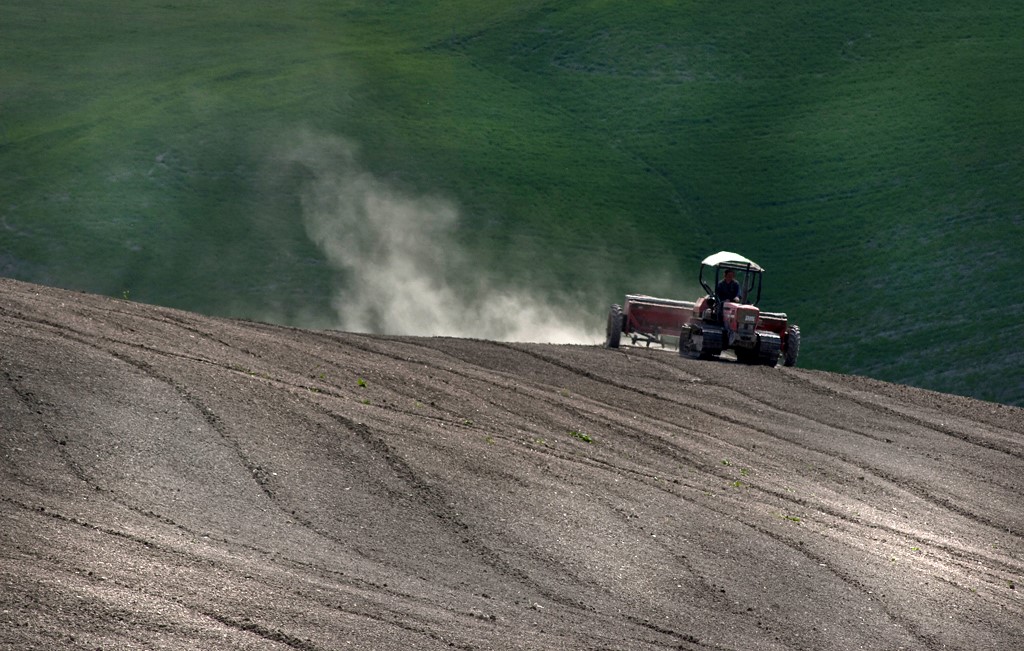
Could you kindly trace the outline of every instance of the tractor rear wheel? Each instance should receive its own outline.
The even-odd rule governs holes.
[[[786,343],[783,364],[787,367],[791,367],[796,365],[799,352],[801,337],[800,330],[797,325],[790,325],[787,331]]]
[[[617,304],[613,304],[609,311],[606,333],[606,337],[605,346],[609,348],[619,348],[623,326],[623,315],[621,306]]]

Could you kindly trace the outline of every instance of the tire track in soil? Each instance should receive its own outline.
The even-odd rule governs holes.
[[[1010,529],[999,523],[963,508],[952,501],[933,494],[928,488],[911,479],[897,476],[887,471],[854,459],[839,451],[806,444],[769,429],[699,405],[684,403],[668,398],[660,398],[701,412],[711,417],[758,432],[765,436],[782,441],[826,457],[833,458],[886,481],[895,489],[909,493],[916,497],[982,525],[998,530],[1007,531],[1018,538],[1022,537],[1022,532]],[[872,436],[809,416],[781,408],[768,402],[761,397],[742,392],[732,387],[713,383],[705,379],[708,384],[744,397],[752,402],[758,403],[782,413],[804,419],[830,429],[856,436],[864,436],[879,442],[887,440],[883,437]],[[1008,491],[1012,491],[1012,487],[1004,486]],[[870,411],[870,407],[861,404]],[[994,479],[986,477],[990,482]]]
[[[227,565],[202,555],[159,543],[153,540],[113,528],[95,524],[76,516],[70,516],[46,507],[34,507],[18,499],[2,496],[0,500],[30,514],[43,516],[63,523],[106,535],[144,548],[150,552],[181,558],[187,566],[212,564],[221,571],[231,573],[236,570]],[[182,608],[234,629],[302,651],[321,651],[322,647],[288,634],[281,630],[269,628],[254,621],[239,622],[227,616],[172,596],[170,600]],[[331,576],[331,580],[352,589],[388,594],[403,600],[433,605],[421,598],[351,577],[337,571],[297,561],[288,562],[302,568],[313,568],[319,576]],[[387,618],[364,609],[349,609],[350,614],[372,619],[441,641],[442,637],[426,629],[405,624],[396,618]],[[144,511],[122,501],[108,491],[103,491],[111,501],[142,516],[154,518],[198,538],[200,534],[150,511]],[[165,594],[149,592],[135,584],[128,584],[119,580],[105,579],[102,583],[109,583],[130,592],[141,591],[157,600],[167,598]],[[221,543],[236,546],[263,555],[268,554],[265,550],[246,544],[203,534],[206,538]],[[320,598],[321,603],[331,609],[341,609],[332,602]],[[448,645],[454,648],[474,649],[472,645]],[[474,617],[473,613],[464,613],[468,617]],[[407,618],[413,615],[402,612]],[[279,557],[278,562],[286,559]]]
[[[897,490],[903,491],[974,522],[997,530],[1006,531],[1019,538],[1023,535],[1021,531],[1007,528],[1002,524],[987,517],[960,506],[951,500],[935,494],[927,486],[907,477],[902,477],[877,467],[855,459],[844,453],[838,451],[800,443],[791,438],[780,435],[771,430],[746,423],[738,419],[722,416],[725,420],[775,438],[837,460],[884,480]],[[860,435],[859,432],[831,424],[793,412],[776,410],[806,419],[832,429],[852,435]],[[758,401],[770,407],[768,402]]]
[[[279,503],[265,475],[257,465],[248,460],[234,441],[221,429],[217,418],[207,406],[192,397],[190,392],[175,381],[156,372],[150,365],[89,341],[86,334],[61,324],[39,319],[34,322],[62,332],[65,337],[99,351],[134,367],[149,376],[171,387],[206,420],[222,439],[230,443],[240,461],[263,492],[282,514],[319,536],[336,544],[344,544],[340,540],[315,527],[312,522],[289,511]],[[423,497],[426,486],[380,437],[373,435],[368,427],[325,409],[315,402],[309,401],[313,406],[367,443],[409,488]],[[526,575],[506,566],[495,553],[477,539],[472,547],[498,571],[529,585],[554,602],[565,600],[560,595],[550,594]],[[447,509],[445,499],[436,497],[430,488],[423,500],[439,520],[453,524],[453,529],[465,535],[469,527]],[[116,344],[140,348],[148,352],[172,356],[234,370],[204,359],[153,349],[128,342],[111,340]],[[111,495],[112,499],[124,507],[148,516],[135,506]],[[91,481],[76,464],[78,477],[99,490],[103,490]],[[582,605],[577,602],[564,605]],[[187,531],[185,527],[175,524],[180,528]]]
[[[523,349],[517,346],[500,342],[487,342],[495,345],[509,348],[517,352],[527,354],[599,383],[607,384],[616,388],[636,391],[635,387],[610,381],[585,369],[580,369],[564,362]],[[830,508],[822,503],[814,507],[840,520],[859,527],[865,526],[886,531],[902,537],[909,537],[908,532],[883,525],[870,525],[851,519],[849,515],[838,510]],[[808,507],[805,500],[797,499],[778,491],[774,491],[755,485],[747,485],[763,493],[800,507]],[[436,364],[429,364],[422,360],[417,361],[442,372],[448,372],[481,382],[489,382],[499,388],[508,388],[498,382],[466,373],[460,373]],[[720,416],[719,412],[707,410],[699,406],[665,398],[654,392],[640,390],[646,395],[678,404],[684,407],[697,410],[712,418]],[[861,471],[866,471],[885,481],[899,491],[903,488],[902,484],[879,474],[872,468],[854,463],[847,459],[842,460]],[[910,536],[912,540],[936,548],[941,548],[949,553],[965,554],[966,550],[951,547],[926,538]],[[669,445],[659,447],[661,453],[668,454],[687,462],[696,469],[704,472],[708,471],[708,465],[688,459],[681,458],[674,454],[674,447]],[[597,460],[590,459],[587,463],[600,468],[613,468],[622,472],[637,474],[634,469],[605,464]],[[583,413],[540,392],[537,396],[544,399],[557,408],[566,408],[574,411],[578,414]],[[577,458],[555,453],[549,449],[542,449],[541,452],[555,456],[561,460],[576,463],[582,462]],[[633,427],[633,439],[650,444],[650,435]],[[403,343],[421,347],[448,356],[447,352],[430,346],[426,343],[403,341]],[[803,446],[787,439],[781,439],[804,449],[819,453],[826,457],[836,456],[808,446]],[[376,354],[402,361],[411,361],[390,352],[377,350]],[[732,423],[771,435],[769,431],[750,427],[748,423],[733,419]],[[807,418],[802,414],[782,410],[764,401],[760,401],[767,406],[798,417]],[[714,386],[736,391],[728,387],[723,387],[710,381],[706,377],[700,379],[707,386]],[[493,405],[506,410],[510,414],[516,413],[495,402],[488,401]],[[832,425],[813,419],[808,419],[833,429],[839,429]],[[719,478],[727,481],[730,477],[722,473],[712,473]],[[1019,570],[1010,566],[1004,566],[1008,574]],[[953,563],[968,570],[968,562]],[[736,392],[758,402],[756,397],[740,392]],[[659,489],[663,488],[656,482],[652,482],[652,486]],[[674,367],[658,360],[659,364],[666,365],[676,371]],[[680,428],[676,423],[664,423],[673,427]],[[795,550],[802,553],[804,549],[790,546]],[[986,557],[985,562],[991,562],[998,560]],[[488,369],[480,367],[486,373],[494,373]],[[696,430],[690,430],[694,434],[701,434]],[[727,512],[713,511],[722,514]],[[721,441],[727,444],[732,443]]]
[[[52,449],[62,462],[70,471],[73,477],[98,491],[103,490],[100,486],[91,480],[83,467],[74,460],[63,444],[64,439],[60,438],[53,434],[52,427],[47,424],[45,420],[44,408],[53,409],[54,404],[37,399],[34,393],[21,387],[21,383],[5,370],[4,376],[7,383],[13,392],[28,410],[31,419],[40,423],[38,430],[46,433],[46,438],[51,444]]]
[[[462,536],[470,536],[470,527],[447,506],[453,498],[420,478],[410,465],[406,464],[392,447],[388,445],[382,436],[375,434],[369,426],[332,411],[310,396],[300,394],[313,408],[332,418],[344,428],[360,437],[391,468],[395,475],[416,494],[420,496],[420,500],[437,519],[448,524],[451,529]],[[526,574],[512,567],[478,537],[474,536],[463,540],[463,545],[472,540],[468,547],[498,572],[534,589],[543,596],[556,603],[591,610],[586,604],[549,591]],[[438,371],[445,372],[481,383],[487,383],[487,379],[473,376],[436,365],[423,363]],[[391,410],[417,418],[425,418],[441,421],[445,419],[414,412],[391,408]],[[375,351],[377,355],[404,361],[408,361],[393,354]],[[482,399],[480,393],[466,390],[469,394]],[[495,387],[506,388],[498,382],[490,381]],[[314,529],[320,535],[331,540],[329,535]],[[572,574],[567,568],[563,567],[563,573]],[[517,415],[512,410],[506,410],[509,415]],[[336,345],[340,342],[331,340]]]
[[[610,472],[633,475],[655,489],[676,497],[681,495],[662,485],[656,475],[586,457],[572,456],[543,447],[535,450],[573,464],[589,465],[594,468]],[[722,648],[717,645],[702,644],[691,635],[651,625],[637,619],[634,623],[662,634],[670,635],[700,648]],[[447,372],[485,384],[489,383],[503,389],[508,387],[496,381],[470,373],[458,371],[435,364],[428,364],[421,359],[416,363],[422,363],[439,371]],[[709,597],[718,598],[718,591],[706,576],[696,571],[688,561],[683,561],[691,575],[703,584]],[[544,393],[538,391],[535,396],[548,401],[555,408],[567,408],[580,414],[579,410],[556,400]],[[698,505],[700,509],[717,515],[732,516],[731,511]],[[638,430],[630,437],[637,441],[649,444],[651,440]],[[418,342],[404,342],[411,345],[424,347],[433,352],[438,352],[448,356],[447,353]],[[662,451],[676,456],[676,447],[664,445],[658,447]],[[390,352],[376,351],[374,353],[387,357],[408,361]],[[508,414],[517,415],[514,411],[492,401],[488,402],[507,410]],[[666,543],[657,544],[674,555],[674,551]],[[705,464],[692,462],[694,468],[706,470]],[[630,525],[629,518],[619,514],[620,520]],[[800,546],[786,545],[795,551],[802,552]],[[606,505],[610,512],[618,512],[610,503]],[[493,374],[491,370],[482,368],[484,375]],[[563,571],[573,575],[568,569],[563,567]],[[475,392],[478,398],[482,397],[479,392]]]
[[[449,506],[453,497],[435,486],[420,479],[416,472],[379,436],[374,434],[371,428],[339,414],[331,414],[331,416],[347,429],[362,438],[385,462],[399,479],[417,494],[428,511],[462,538],[462,544],[478,556],[484,559],[485,563],[499,573],[528,587],[555,603],[588,611],[594,611],[586,603],[551,591],[527,573],[513,566],[475,534],[470,526]],[[571,574],[564,566],[563,573]]]
[[[655,391],[642,389],[606,378],[587,369],[576,367],[566,362],[503,342],[494,343],[537,358],[596,382],[659,400],[663,400],[704,414],[713,419],[721,419],[734,425],[756,431],[764,435],[819,454],[825,457],[835,458],[862,471],[866,471],[886,481],[896,490],[906,490],[902,481],[876,469],[847,459],[833,451],[823,450],[808,446],[778,435],[768,429],[724,415],[720,412],[695,404],[667,398]],[[935,498],[927,500],[947,510],[996,529],[1003,529],[1000,525],[988,522],[946,500],[933,496],[917,485],[913,487],[921,491],[920,495],[910,490],[906,491],[919,497]],[[928,648],[938,648],[938,642],[912,626],[908,618],[886,607],[885,613]],[[728,390],[781,412],[807,419],[833,429],[843,429],[807,417],[802,414],[780,409],[762,400],[729,387],[717,384],[701,376],[701,381],[706,385]],[[812,555],[801,545],[796,545],[771,531],[751,524],[744,523],[761,533],[774,539],[820,565],[822,559]],[[795,499],[781,492],[766,490],[756,485],[747,485],[752,488],[788,502],[806,507],[806,501]],[[814,507],[852,525],[864,526],[840,511],[819,504]],[[851,583],[846,575],[833,570],[838,578],[866,596],[872,592],[859,582]],[[943,545],[943,549],[949,553],[965,554],[966,550]],[[969,560],[953,563],[965,570],[970,570]],[[906,538],[907,533],[892,528],[879,527]],[[1008,574],[1019,573],[1022,569],[1004,565]],[[669,367],[672,371],[683,373],[666,362],[654,360],[660,365]],[[919,538],[915,539],[923,544],[936,546],[935,541]],[[723,515],[731,515],[731,511],[717,511]],[[985,557],[985,561],[991,563],[994,559]],[[859,434],[851,430],[842,430],[852,434]]]
[[[905,489],[909,492],[920,497],[926,494],[931,495],[929,501],[942,507],[946,510],[968,518],[996,529],[1003,530],[1020,537],[1019,533],[1006,528],[1002,525],[955,505],[952,501],[933,495],[923,486],[904,477],[899,477],[870,466],[853,461],[846,455],[834,450],[830,456],[862,469],[900,489]],[[891,439],[881,436],[875,436],[857,429],[847,428],[822,418],[792,411],[762,396],[752,394],[727,387],[721,387],[743,396],[753,402],[758,403],[782,413],[786,413],[810,421],[828,429],[835,430],[848,434],[866,437],[879,442],[891,443]],[[1008,493],[1018,492],[1019,488],[1003,482],[1000,478],[987,475],[975,475],[978,479],[1002,488]],[[943,435],[941,430],[927,427],[915,418],[908,422]],[[853,401],[875,415],[878,410],[872,410],[869,405]],[[1005,452],[994,447],[982,445],[978,447],[999,452]],[[955,436],[955,440],[971,443],[963,437]],[[964,468],[962,472],[970,472],[970,468]],[[894,415],[898,415],[898,411],[892,410]]]
[[[157,543],[151,540],[108,527],[94,524],[80,518],[63,514],[44,507],[32,507],[18,500],[5,497],[1,500],[27,512],[43,515],[69,525],[80,527],[140,546],[151,552],[177,557],[189,565],[212,564],[220,570],[230,572],[230,568],[223,566],[204,556]],[[278,630],[272,631],[253,622],[248,626],[238,625],[225,616],[186,602],[181,597],[171,597],[169,600],[187,611],[200,615],[234,629],[247,633],[254,634],[269,641],[277,642],[301,651],[321,651],[318,647],[306,641],[301,641]],[[132,593],[140,592],[154,599],[168,599],[163,593],[154,593],[137,584],[131,584],[115,579],[103,579],[95,578],[95,583],[110,584]],[[143,515],[147,515],[115,499],[112,500]]]
[[[837,568],[824,557],[814,553],[801,543],[792,540],[764,526],[751,522],[739,522],[738,524],[770,539],[790,550],[799,554],[819,567],[823,567],[837,578],[866,597],[873,595],[873,591],[866,585]],[[939,648],[930,639],[914,626],[910,620],[882,603],[883,612],[895,623],[901,626],[928,648]],[[714,599],[718,597],[718,591],[710,577],[698,572],[687,559],[682,563],[704,586],[708,596]],[[803,501],[795,500],[782,493],[767,490],[755,484],[748,484],[747,489],[764,493],[792,503],[807,506]],[[736,510],[723,507],[718,508],[707,504],[700,504],[697,508],[728,518],[733,518]],[[846,516],[825,509],[825,512],[851,524],[859,524],[852,520],[847,520]],[[678,497],[683,497],[672,491],[652,482],[651,486]],[[658,545],[671,553],[676,550],[666,542],[656,541]]]
[[[952,501],[932,495],[927,489],[915,483],[850,459],[837,451],[828,451],[805,445],[774,434],[769,430],[750,425],[740,420],[723,417],[727,421],[829,458],[838,460],[884,481],[892,490],[909,493],[942,509],[991,528],[1019,537],[1019,533],[1007,528],[1000,523],[990,520],[958,506]],[[854,519],[848,514],[819,502],[813,508],[852,525],[884,531],[935,549],[940,549],[950,555],[947,564],[959,567],[967,574],[972,570],[971,563],[981,563],[998,566],[1010,576],[1024,575],[1024,565],[1016,566],[994,556],[983,556],[967,548],[958,547],[880,523],[865,523]],[[704,382],[708,385],[736,393],[775,410],[809,420],[828,428],[856,435],[861,434],[818,419],[779,408],[757,396],[736,390],[732,387],[715,383],[705,378]],[[784,493],[753,484],[746,485],[780,499],[805,508],[809,506],[805,500],[795,499]],[[681,403],[712,416],[719,413],[688,403]],[[1005,488],[1012,493],[1014,488],[1005,486],[1000,482],[992,482]],[[658,364],[672,366],[657,359]],[[885,440],[874,437],[867,436],[877,440]],[[852,478],[856,473],[847,475]]]
[[[974,572],[974,564],[994,565],[1000,568],[1010,577],[1024,575],[1024,565],[1015,565],[994,556],[984,556],[965,547],[955,547],[940,541],[880,523],[865,523],[853,519],[847,514],[820,502],[813,508],[855,526],[879,530],[925,545],[932,549],[944,551],[948,556],[945,561],[947,565],[960,568],[965,575]],[[855,434],[863,433],[843,428],[828,422],[784,409],[756,395],[738,390],[731,386],[719,384],[704,378],[706,384],[741,395],[756,403],[760,403],[779,412],[791,414],[814,422],[828,428]],[[985,524],[996,530],[1018,535],[1001,524],[989,520],[959,507],[949,500],[936,498],[927,500],[946,511]],[[880,473],[874,468],[853,462],[840,453],[834,451],[826,453],[828,457],[835,458],[868,472],[885,481],[890,487],[900,491],[907,489],[908,480],[897,479],[887,473]],[[808,506],[805,501],[795,500],[782,493],[758,486],[760,490],[768,492],[779,498],[804,507]],[[985,476],[986,481],[999,485],[1009,492],[1014,492],[1014,488]],[[911,490],[906,491],[919,497],[926,494],[932,496],[922,487],[912,484],[913,488],[921,489],[921,495]],[[874,403],[858,404],[872,413],[877,413]],[[1006,577],[993,577],[996,583],[1003,581]],[[917,419],[911,419],[912,423],[921,425]],[[821,452],[813,447],[806,447],[811,451]],[[657,359],[658,364],[672,366]],[[865,434],[869,438],[886,439]],[[830,391],[829,397],[837,397]],[[898,411],[892,410],[894,415],[899,415]],[[941,575],[935,574],[936,578],[942,579]]]
[[[860,398],[849,392],[844,392],[824,386],[793,374],[786,374],[784,379],[794,385],[798,385],[821,395],[829,397],[839,397],[863,407],[873,413],[882,412],[919,427],[957,439],[974,446],[999,452],[1020,460],[1024,460],[1024,451],[1016,450],[992,441],[982,440],[963,432],[959,432],[950,428],[900,411],[890,406]],[[987,426],[1003,431],[1003,427],[986,423]]]
[[[645,430],[623,418],[618,420],[605,416],[605,423],[619,434],[651,449],[664,456],[672,458],[702,472],[716,467],[682,453],[679,447],[668,443],[659,437],[653,437]],[[530,447],[536,451],[570,463],[590,465],[596,468],[605,470],[609,469],[654,480],[659,476],[653,473],[646,473],[636,468],[612,464],[604,460],[563,454],[550,447],[541,445]],[[536,400],[545,402],[554,409],[574,414],[579,421],[596,419],[595,414],[572,406],[568,400],[560,400],[538,389],[517,389],[521,394],[530,395]],[[449,373],[470,381],[491,385],[500,389],[508,389],[508,386],[485,376],[494,372],[482,367],[483,376],[420,361],[418,362],[441,372]],[[470,392],[479,399],[513,417],[519,418],[523,414],[495,400],[486,397],[480,392]],[[646,417],[651,421],[660,423],[667,429],[683,430],[685,434],[706,438],[699,430],[656,418]],[[422,344],[409,341],[410,345],[425,347],[434,352],[446,353]],[[386,352],[377,352],[381,355],[401,360],[405,359]],[[587,400],[601,410],[607,409],[607,405]],[[511,437],[498,435],[514,443],[518,442]],[[711,473],[716,477],[726,479],[721,473]],[[407,412],[416,417],[424,417],[419,414]],[[536,433],[548,434],[547,430]]]
[[[502,342],[491,342],[521,353],[526,354],[584,377],[592,381],[694,409],[714,418],[720,416],[717,412],[672,400],[652,391],[639,390],[634,387],[610,380],[592,372],[552,358]],[[835,568],[830,564],[824,562],[824,558],[810,552],[804,545],[796,543],[764,527],[748,522],[739,524],[775,541],[818,566],[823,566],[841,581],[866,597],[870,597],[873,593],[867,586]],[[905,630],[926,648],[931,649],[941,648],[936,641],[925,634],[908,618],[895,611],[886,604],[881,604],[883,610],[891,621]],[[712,596],[717,596],[713,582],[701,573],[693,571],[692,565],[687,564],[694,576],[702,583]],[[733,510],[700,504],[701,509],[727,517],[733,517]],[[635,623],[685,639],[687,635],[665,629],[631,618]],[[782,493],[763,491],[776,497],[795,504],[801,503]],[[678,497],[677,493],[663,487],[657,482],[651,482],[652,487]],[[646,435],[634,429],[634,437],[639,440]],[[706,470],[704,464],[692,464],[699,469]],[[740,421],[729,421],[741,426]],[[658,542],[663,546],[668,549],[667,544]],[[723,480],[728,477],[719,475]],[[761,489],[755,485],[754,490]]]
[[[692,457],[681,452],[679,447],[650,434],[647,429],[643,429],[626,419],[619,420],[610,419],[606,420],[618,433],[655,450],[658,454],[669,457],[681,463],[720,479],[727,480],[731,477],[721,472],[710,472],[711,468],[717,470],[717,466]],[[750,453],[750,449],[705,433],[697,429],[674,422],[650,416],[644,416],[648,421],[661,424],[667,430],[681,430],[684,435],[706,439],[731,448],[742,449]],[[590,380],[620,389],[632,390],[636,388],[609,381],[604,381],[601,377],[583,369],[578,369],[555,360],[513,347],[518,352],[523,352],[586,377]],[[593,418],[592,414],[559,401],[543,393],[537,393],[536,397],[548,401],[552,406],[572,412],[581,418]],[[644,395],[676,404],[690,410],[699,412],[716,420],[719,412],[710,412],[692,404],[674,401],[649,391]],[[623,472],[656,478],[655,474],[646,474],[631,468],[607,464],[611,467]],[[565,456],[546,448],[539,450],[570,462],[578,462],[579,458]],[[591,458],[590,463],[602,466],[605,463]],[[804,502],[786,498],[787,501],[804,506]],[[496,345],[511,347],[507,344],[497,342]],[[602,403],[598,407],[605,408],[609,407]],[[501,384],[495,383],[495,386],[503,388]],[[516,412],[507,410],[511,415]],[[735,424],[741,424],[738,420]]]
[[[337,544],[344,542],[317,528],[311,522],[286,509],[279,503],[266,478],[257,465],[248,460],[231,437],[220,428],[219,420],[208,407],[193,397],[189,391],[174,380],[155,371],[151,365],[91,342],[83,340],[82,333],[55,323],[42,321],[45,325],[80,335],[69,338],[92,347],[136,368],[151,377],[170,386],[204,417],[212,428],[225,440],[231,444],[237,456],[266,495],[286,517],[292,519],[318,536]],[[368,443],[402,481],[423,498],[422,500],[439,520],[453,524],[453,529],[467,536],[468,527],[445,506],[448,502],[443,494],[439,498],[432,487],[421,481],[407,464],[379,436],[373,435],[370,427],[325,409],[306,395],[300,394],[310,404]],[[498,572],[529,586],[553,602],[590,610],[586,604],[549,591],[530,577],[509,565],[479,539],[475,539],[470,547]],[[166,355],[215,366],[237,373],[241,372],[213,361],[168,352],[114,339],[102,337],[114,343],[141,349],[147,352]],[[311,387],[292,384],[281,380],[274,380],[279,384],[306,389]],[[252,354],[216,338],[210,337],[217,343]],[[136,507],[119,501],[122,506],[137,511]],[[185,328],[201,334],[200,330]]]
[[[258,465],[251,462],[244,454],[236,441],[223,430],[216,414],[190,391],[175,380],[160,373],[147,363],[130,357],[122,353],[102,346],[89,340],[89,335],[61,324],[40,319],[28,321],[57,331],[65,338],[104,354],[135,369],[170,388],[182,398],[232,450],[247,474],[273,505],[288,519],[297,519],[279,504],[266,475]],[[73,471],[76,477],[99,492],[103,492],[113,501],[123,507],[146,517],[168,524],[193,535],[201,535],[166,517],[139,508],[99,485],[58,446],[59,451]],[[163,352],[134,344],[113,340],[117,344],[139,348],[144,351],[176,357],[200,363],[216,364],[203,359]],[[221,540],[226,543],[231,541]]]

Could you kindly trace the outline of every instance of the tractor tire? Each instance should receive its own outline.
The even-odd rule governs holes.
[[[614,304],[610,308],[607,322],[605,347],[610,348],[619,348],[623,326],[623,315],[621,306]]]
[[[781,337],[773,333],[763,333],[759,336],[757,354],[757,363],[770,367],[775,367],[779,360],[781,349]]]
[[[725,336],[724,331],[717,327],[704,327],[702,330],[702,342],[698,357],[700,360],[711,360],[716,358],[722,353]]]
[[[800,347],[801,336],[799,327],[796,325],[791,325],[787,330],[786,345],[784,354],[783,365],[786,367],[792,367],[796,365]]]

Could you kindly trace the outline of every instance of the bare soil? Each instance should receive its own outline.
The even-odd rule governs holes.
[[[1024,639],[1024,410],[825,372],[688,360],[663,350],[520,344],[307,331],[209,317],[0,279],[0,649],[653,649],[1016,649]]]

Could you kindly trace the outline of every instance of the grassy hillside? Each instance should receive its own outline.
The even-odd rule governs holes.
[[[806,331],[802,363],[1024,405],[1024,287],[1018,282],[1024,238],[1024,120],[1024,6],[975,2],[823,3],[765,8],[762,3],[519,3],[501,10],[482,2],[134,3],[130,10],[108,1],[39,4],[14,0],[0,9],[0,274],[216,314],[316,326],[346,325],[347,312],[379,299],[389,286],[419,282],[473,313],[475,293],[514,290],[567,306],[580,321],[600,327],[607,305],[632,290],[691,298],[697,261],[719,248],[741,251],[769,268],[766,306],[788,311]],[[391,312],[362,320],[387,328]]]

